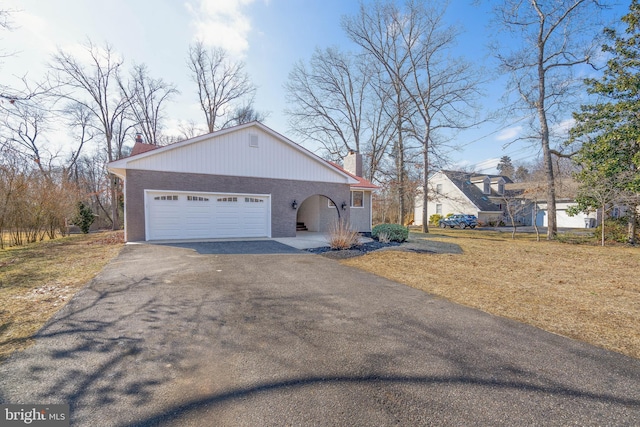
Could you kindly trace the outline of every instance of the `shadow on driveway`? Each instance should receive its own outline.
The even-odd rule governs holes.
[[[640,361],[446,301],[319,256],[243,255],[210,256],[184,251],[229,250],[238,245],[247,253],[247,242],[128,245],[91,283],[80,291],[37,335],[35,345],[0,364],[0,403],[69,403],[72,426],[150,426],[357,425],[636,425],[640,415]],[[280,249],[300,253],[276,242],[256,241],[254,250]]]

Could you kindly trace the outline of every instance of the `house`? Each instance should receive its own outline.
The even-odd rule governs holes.
[[[294,237],[298,228],[325,233],[336,220],[345,221],[361,233],[371,232],[371,194],[376,187],[362,177],[362,159],[359,153],[350,153],[345,160],[344,168],[331,164],[259,122],[252,122],[160,147],[136,142],[131,156],[110,163],[107,169],[124,181],[125,240],[130,241],[185,239],[262,237]]]
[[[463,213],[476,215],[482,224],[512,223],[506,209],[510,209],[515,221],[518,225],[529,226],[535,224],[539,226],[547,226],[548,222],[544,183],[513,183],[507,176],[481,174],[443,170],[434,174],[429,180],[430,199],[427,206],[429,215],[437,213],[445,216],[449,213]],[[556,216],[558,228],[584,228],[587,221],[592,227],[595,223],[595,214],[580,213],[572,217],[567,213],[569,208],[576,205],[574,200],[576,187],[571,180],[557,180]],[[414,224],[422,225],[422,195],[416,199],[416,207]]]
[[[438,214],[445,216],[449,213],[458,213],[473,214],[478,217],[479,222],[486,224],[502,220],[505,189],[505,185],[512,182],[508,177],[496,175],[486,175],[456,171],[442,170],[429,177],[428,186],[430,195],[427,207],[429,215]],[[414,224],[422,226],[423,220],[422,215],[423,199],[421,194],[416,200],[415,207]]]
[[[588,214],[581,212],[572,216],[568,214],[569,208],[576,206],[575,199],[577,192],[578,184],[572,179],[560,178],[555,180],[556,194],[556,219],[557,227],[562,228],[584,228],[588,223],[591,228],[601,221],[594,212]],[[527,213],[526,219],[522,223],[525,225],[533,225],[535,219],[535,225],[544,227],[548,226],[548,219],[546,195],[546,183],[534,182],[520,182],[506,185],[507,192],[512,192],[520,195],[520,198],[530,204],[530,208]]]

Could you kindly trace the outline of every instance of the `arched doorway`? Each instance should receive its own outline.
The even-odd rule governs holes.
[[[332,224],[341,218],[340,208],[337,202],[326,196],[320,194],[316,194],[305,199],[299,206],[296,215],[296,231],[324,232],[328,232]]]

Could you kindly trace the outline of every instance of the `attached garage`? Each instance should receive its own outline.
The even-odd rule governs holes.
[[[136,141],[131,156],[109,163],[109,171],[123,180],[125,240],[132,241],[265,237],[296,237],[298,207],[307,199],[321,196],[333,202],[332,213],[337,219],[351,221],[350,197],[351,187],[361,185],[358,178],[333,165],[260,123],[252,122],[160,147]],[[371,230],[370,219],[357,225],[358,231],[367,232]],[[368,187],[366,204],[370,203],[371,191]],[[329,231],[326,227],[320,227],[319,232]],[[326,203],[316,209],[328,209]]]
[[[240,237],[270,237],[270,195],[177,192],[177,191],[147,191],[145,193],[146,235],[148,240],[185,239]]]

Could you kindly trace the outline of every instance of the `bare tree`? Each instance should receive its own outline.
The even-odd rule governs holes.
[[[131,102],[131,107],[130,111],[136,128],[143,136],[146,143],[151,144],[157,144],[160,138],[163,126],[163,121],[165,118],[163,109],[167,101],[170,101],[172,97],[179,93],[177,89],[171,84],[165,82],[161,79],[155,79],[150,76],[146,65],[135,65],[130,74],[130,78],[128,86],[120,80],[121,89],[125,95]]]
[[[444,129],[464,129],[478,122],[473,119],[474,113],[472,102],[478,92],[478,73],[465,61],[449,56],[457,35],[454,28],[444,25],[443,18],[446,8],[425,6],[424,2],[408,0],[400,7],[394,3],[367,5],[362,4],[357,19],[345,20],[343,25],[351,39],[361,46],[383,66],[397,95],[398,114],[396,118],[399,143],[396,155],[403,159],[403,127],[407,127],[409,136],[421,143],[423,158],[423,217],[427,219],[428,179],[430,175],[432,158],[441,155],[438,151],[438,133]],[[401,199],[404,192],[404,180],[401,174],[400,181]],[[428,233],[428,222],[423,221],[423,231]],[[405,208],[402,202],[401,211]]]
[[[95,135],[94,127],[92,123],[93,116],[90,110],[81,104],[75,103],[70,103],[64,112],[68,119],[68,124],[69,128],[72,133],[72,137],[77,143],[77,148],[71,152],[64,169],[67,178],[78,183],[78,161],[82,153],[82,148],[90,141],[94,139]]]
[[[601,6],[597,0],[554,0],[545,2],[538,0],[505,0],[496,9],[497,25],[505,31],[499,37],[508,40],[508,44],[494,46],[503,71],[510,76],[509,89],[517,93],[516,106],[538,121],[530,122],[533,132],[528,138],[539,142],[542,149],[546,178],[546,197],[548,205],[548,239],[554,239],[557,233],[556,208],[556,193],[552,154],[561,154],[551,147],[551,129],[553,124],[559,124],[574,90],[579,82],[573,78],[572,69],[581,64],[590,64],[598,45],[596,36],[595,18]]]
[[[118,82],[120,78],[120,68],[123,62],[117,55],[111,46],[107,44],[101,49],[88,39],[84,50],[88,55],[88,63],[60,49],[53,57],[50,66],[55,73],[60,85],[58,96],[78,104],[91,113],[95,120],[91,122],[96,132],[102,135],[104,139],[104,146],[107,156],[107,161],[110,162],[122,156],[122,144],[113,144],[119,140],[114,140],[123,118],[132,103],[121,91]],[[111,181],[111,210],[112,228],[115,230],[120,228],[118,205],[118,180],[114,177]]]
[[[41,145],[42,134],[47,125],[48,117],[48,110],[39,107],[30,102],[23,101],[13,102],[11,108],[6,109],[3,116],[1,133],[5,140],[17,149],[29,157],[43,174],[48,175],[51,163],[52,155]]]
[[[289,118],[291,130],[303,138],[321,144],[329,156],[335,160],[341,159],[350,151],[360,152],[364,132],[363,121],[366,94],[370,79],[370,74],[366,65],[360,58],[349,53],[344,53],[335,48],[328,48],[324,50],[316,49],[309,62],[309,68],[301,61],[297,63],[289,74],[289,79],[285,87],[290,108],[285,111]]]
[[[202,42],[197,42],[189,47],[189,57],[188,64],[192,79],[197,85],[199,103],[204,114],[209,132],[228,127],[232,122],[234,109],[239,105],[252,105],[254,95],[256,90],[244,70],[245,64],[239,61],[234,62],[228,57],[228,53],[223,48],[213,48],[207,51]]]
[[[234,126],[252,122],[254,121],[263,122],[268,117],[267,113],[257,111],[251,104],[246,105],[242,105],[236,108],[233,113],[230,123],[230,126]]]
[[[324,149],[326,156],[337,163],[350,151],[360,152],[365,157],[364,174],[371,180],[375,180],[383,157],[386,153],[392,135],[389,130],[391,121],[384,104],[388,102],[386,87],[382,86],[381,91],[377,80],[380,76],[376,62],[372,63],[367,56],[343,52],[336,48],[328,48],[324,50],[316,49],[310,60],[308,65],[301,61],[296,64],[290,73],[285,87],[290,108],[285,111],[289,118],[291,130],[304,140],[319,143]]]
[[[364,50],[382,70],[380,82],[387,88],[390,94],[390,106],[386,112],[394,124],[394,139],[390,154],[394,161],[396,173],[396,182],[394,186],[397,190],[399,215],[399,222],[404,223],[407,214],[406,199],[406,190],[407,174],[405,157],[407,148],[407,120],[411,114],[409,101],[404,86],[404,81],[410,78],[411,66],[407,46],[403,44],[402,35],[396,25],[394,15],[400,13],[395,4],[387,4],[375,3],[369,6],[361,3],[358,14],[353,17],[345,17],[341,23],[349,38],[364,49]]]

